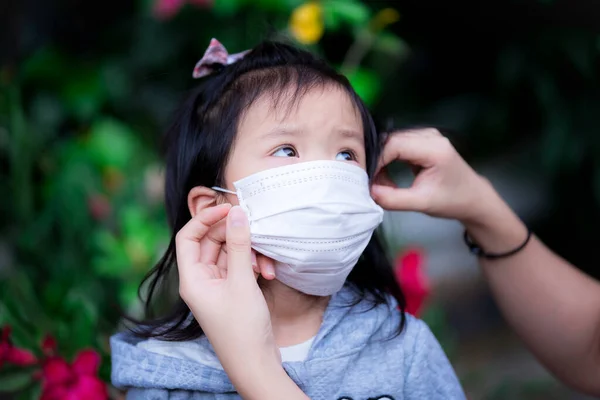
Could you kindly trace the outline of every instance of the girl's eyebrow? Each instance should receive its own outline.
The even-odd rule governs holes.
[[[353,129],[344,128],[340,128],[335,130],[341,135],[347,138],[356,139],[362,141],[363,139],[363,134],[360,132]]]
[[[350,139],[357,142],[358,143],[363,144],[364,142],[364,137],[362,133],[354,129],[342,128],[336,129],[336,131],[340,136],[341,136],[345,138]]]
[[[281,127],[277,127],[273,129],[272,129],[261,135],[261,138],[278,138],[284,136],[298,136],[302,134],[304,130],[298,129]]]
[[[268,131],[261,136],[261,138],[265,139],[286,137],[286,136],[290,137],[299,136],[303,134],[304,130],[296,128],[282,127],[277,127]],[[349,128],[337,128],[333,131],[337,134],[345,138],[354,140],[358,142],[363,143],[364,139],[363,134],[355,129]]]

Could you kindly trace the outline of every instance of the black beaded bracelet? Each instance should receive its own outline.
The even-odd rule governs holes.
[[[524,242],[516,248],[507,252],[503,253],[489,253],[485,252],[482,248],[475,244],[469,236],[467,230],[465,230],[464,235],[464,240],[466,244],[469,248],[470,252],[479,257],[489,259],[496,259],[508,257],[513,255],[517,253],[523,249],[527,245],[531,238],[532,234],[531,230],[527,229],[527,236]]]

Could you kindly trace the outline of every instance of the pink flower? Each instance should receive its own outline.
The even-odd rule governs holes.
[[[0,368],[5,362],[19,366],[27,366],[34,365],[37,361],[36,357],[30,351],[15,347],[10,340],[11,331],[11,327],[7,325],[3,327],[0,339]]]
[[[57,343],[55,339],[55,338],[50,335],[46,335],[42,342],[41,347],[43,352],[46,356],[50,356],[55,355],[55,354],[57,347]]]
[[[406,298],[407,304],[406,312],[418,317],[430,292],[430,286],[428,278],[425,272],[424,254],[419,250],[414,248],[410,248],[399,255],[396,260],[395,271],[398,282]]]
[[[42,400],[107,400],[108,394],[106,384],[97,377],[101,357],[93,350],[86,350],[79,352],[70,366],[63,358],[56,355],[57,344],[55,339],[50,335],[46,336],[42,342],[41,347],[45,357],[40,361],[29,351],[14,347],[10,339],[11,330],[10,326],[6,326],[1,330],[0,341],[0,367],[5,361],[19,366],[41,365],[42,371],[37,371],[32,374],[33,379],[42,379]]]
[[[211,6],[214,0],[157,0],[154,4],[153,12],[156,18],[162,20],[166,20],[171,18],[175,16],[180,10],[186,2],[200,8],[207,8]]]
[[[100,357],[94,350],[84,350],[79,352],[71,365],[59,356],[50,356],[44,363],[42,371],[42,378],[43,382],[41,400],[77,400],[81,399],[92,400],[105,400],[109,397],[105,383],[97,377],[98,370],[100,363]]]

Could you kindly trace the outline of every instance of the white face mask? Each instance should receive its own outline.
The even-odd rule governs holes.
[[[324,296],[331,295],[340,290],[349,274],[369,242],[375,228],[382,222],[383,210],[370,197],[368,175],[358,166],[338,161],[312,161],[284,166],[263,171],[234,182],[236,193],[216,187],[212,189],[237,195],[240,205],[249,216],[252,247],[258,252],[276,261],[276,276],[279,281],[306,294]]]

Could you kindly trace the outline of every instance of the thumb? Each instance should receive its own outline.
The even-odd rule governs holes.
[[[227,255],[227,276],[233,279],[254,279],[254,274],[252,264],[252,255],[250,237],[250,232],[248,219],[246,214],[240,206],[233,206],[229,212],[227,219],[226,235]]]
[[[423,211],[426,207],[424,198],[413,188],[399,188],[378,184],[373,184],[371,188],[371,194],[376,203],[386,210],[395,211]]]

